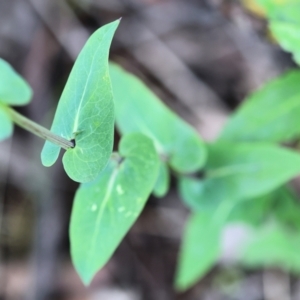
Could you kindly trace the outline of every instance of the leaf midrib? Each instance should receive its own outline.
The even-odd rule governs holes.
[[[89,262],[91,261],[94,262],[93,257],[95,253],[94,249],[95,249],[98,237],[100,230],[100,226],[103,214],[106,206],[110,198],[116,179],[118,172],[118,168],[115,168],[111,175],[111,178],[110,178],[108,183],[106,192],[102,202],[97,216],[94,233],[92,239],[91,246],[90,250],[88,254],[89,259],[85,260]]]

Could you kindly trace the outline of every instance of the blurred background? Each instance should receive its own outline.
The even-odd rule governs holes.
[[[216,137],[230,114],[249,93],[293,66],[290,56],[282,51],[269,34],[265,18],[251,1],[216,0],[0,0],[0,56],[9,62],[30,84],[34,91],[33,102],[19,111],[35,121],[49,128],[56,105],[74,61],[83,45],[91,33],[102,25],[122,17],[121,24],[114,39],[111,50],[111,58],[142,78],[166,104],[189,123],[194,126],[206,141],[211,141]],[[244,233],[239,227],[224,233],[224,254],[218,265],[201,281],[186,293],[176,293],[172,285],[181,238],[188,211],[178,197],[174,182],[168,195],[162,199],[150,198],[142,214],[107,265],[95,278],[91,286],[85,289],[71,263],[69,255],[68,226],[73,197],[77,184],[68,179],[63,170],[60,162],[50,169],[41,167],[40,157],[43,141],[16,127],[14,137],[0,143],[0,299],[63,300],[87,299],[138,300],[200,299],[207,300],[279,300],[300,299],[300,279],[277,269],[249,270],[228,263]]]

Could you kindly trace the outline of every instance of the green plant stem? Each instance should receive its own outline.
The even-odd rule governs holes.
[[[36,135],[57,145],[66,150],[71,149],[69,148],[74,148],[74,142],[68,140],[64,138],[54,134],[52,132],[38,124],[25,117],[17,112],[13,109],[9,107],[5,107],[5,109],[11,118],[14,123],[15,123],[24,129]]]

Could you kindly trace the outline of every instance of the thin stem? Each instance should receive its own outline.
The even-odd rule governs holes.
[[[5,109],[10,116],[13,122],[15,123],[24,129],[36,135],[57,145],[66,150],[71,149],[69,148],[74,148],[74,142],[68,140],[64,138],[54,134],[52,132],[38,124],[25,117],[17,112],[13,109],[9,107],[6,106]]]

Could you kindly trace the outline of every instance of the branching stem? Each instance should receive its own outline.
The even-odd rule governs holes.
[[[52,132],[38,124],[34,122],[20,114],[10,107],[5,106],[5,109],[14,123],[15,123],[24,129],[36,135],[57,145],[66,150],[71,149],[69,148],[74,148],[74,142],[68,140],[60,136],[53,134]]]

